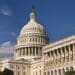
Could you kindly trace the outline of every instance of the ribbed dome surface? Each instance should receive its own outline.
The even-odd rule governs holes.
[[[29,22],[25,25],[24,26],[21,30],[20,34],[23,35],[23,34],[32,33],[37,33],[44,34],[44,30],[43,26],[38,23],[35,19],[35,14],[36,13],[32,12],[31,11],[30,18]]]
[[[38,23],[37,22],[33,20],[32,22],[31,19],[28,23],[28,24],[25,25],[22,29],[20,33],[22,35],[28,33],[37,33],[44,34],[44,30],[43,26]]]

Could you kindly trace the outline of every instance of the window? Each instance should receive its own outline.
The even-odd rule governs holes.
[[[67,66],[66,71],[69,71],[69,68]]]
[[[36,70],[36,75],[37,75],[37,71]]]
[[[61,75],[61,70],[59,68],[59,75]]]
[[[30,41],[31,43],[31,39],[30,37]]]
[[[62,71],[63,75],[65,73],[65,69],[63,67]]]
[[[39,74],[41,75],[41,71],[40,69]]]
[[[51,51],[51,56],[53,56],[53,51]]]
[[[17,75],[20,75],[20,72],[18,70]]]
[[[33,41],[34,43],[34,39],[33,37]]]
[[[50,72],[48,70],[48,75],[50,75]]]
[[[26,75],[25,71],[24,73],[23,71],[23,75]]]
[[[46,72],[44,72],[44,75],[46,75]]]
[[[37,42],[37,38],[35,38],[36,43]]]
[[[53,75],[53,71],[51,71],[51,75]]]
[[[70,70],[71,71],[73,71],[73,67],[71,65]]]
[[[48,56],[50,57],[50,52],[48,52]]]
[[[55,75],[57,75],[57,70],[55,70]]]

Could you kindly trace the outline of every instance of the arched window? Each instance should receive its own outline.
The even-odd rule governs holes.
[[[53,75],[53,71],[51,71],[51,75]]]
[[[57,70],[55,70],[55,75],[57,75]]]
[[[59,75],[61,75],[61,70],[59,68]]]
[[[65,71],[64,67],[62,70],[63,75],[64,75]]]

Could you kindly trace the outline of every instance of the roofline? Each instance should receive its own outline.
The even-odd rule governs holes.
[[[61,40],[51,43],[43,47],[43,49],[49,48],[52,47],[50,48],[57,46],[66,42],[68,42],[72,40],[75,40],[75,35],[71,35],[73,36],[70,36]]]

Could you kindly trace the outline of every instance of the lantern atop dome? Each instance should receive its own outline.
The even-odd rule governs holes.
[[[35,13],[34,6],[32,6],[32,10],[30,14],[30,20],[35,20]]]

